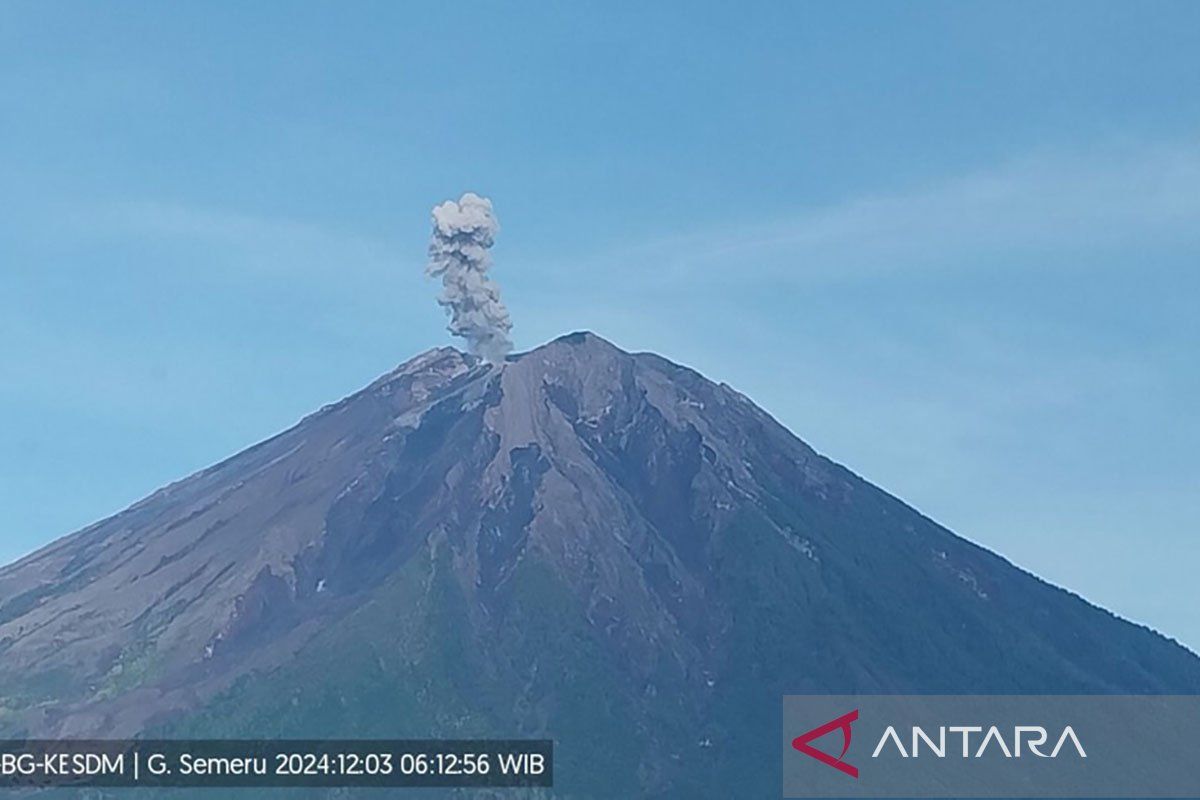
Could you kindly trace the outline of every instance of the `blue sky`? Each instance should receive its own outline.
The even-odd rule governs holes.
[[[494,267],[523,349],[573,329],[590,328],[629,349],[652,349],[740,388],[814,446],[964,535],[1088,598],[1200,649],[1200,414],[1199,324],[1200,268],[1200,3],[1018,3],[435,3],[167,4],[26,2],[0,4],[0,547],[5,562],[279,430],[448,336],[422,268],[432,204],[470,189],[492,197],[502,225]]]

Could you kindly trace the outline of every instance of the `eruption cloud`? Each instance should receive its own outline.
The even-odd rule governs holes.
[[[443,290],[438,299],[450,318],[447,328],[452,334],[466,339],[470,351],[494,363],[501,361],[512,348],[509,332],[513,326],[508,311],[502,302],[498,285],[487,276],[491,261],[489,251],[500,228],[489,199],[467,192],[457,202],[450,200],[434,207],[432,211],[433,230],[429,248],[428,276],[442,278]]]

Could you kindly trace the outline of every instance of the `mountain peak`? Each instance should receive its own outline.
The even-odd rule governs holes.
[[[581,330],[562,335],[547,344],[561,343],[573,346],[600,346],[617,349],[612,343],[589,330]]]
[[[1200,690],[1200,661],[1179,647],[1050,586],[954,534],[818,454],[741,394],[654,354],[629,354],[589,331],[577,331],[495,365],[448,346],[430,349],[290,429],[0,571],[0,735],[115,736],[162,733],[162,727],[224,737],[366,738],[527,734],[557,739],[564,753],[587,753],[587,763],[563,762],[568,781],[596,780],[581,796],[647,796],[663,781],[696,779],[693,795],[704,795],[711,753],[679,747],[701,730],[735,776],[774,774],[770,751],[753,743],[776,728],[780,694],[807,690],[1190,691]],[[721,795],[764,795],[778,787],[765,777],[752,793],[723,783]],[[636,776],[647,785],[611,787],[613,775]]]
[[[607,340],[591,331],[581,330],[559,336],[541,345],[523,353],[517,354],[509,357],[510,362],[519,361],[529,356],[538,355],[544,356],[552,352],[560,351],[567,352],[575,351],[574,357],[578,358],[581,353],[588,353],[614,355],[620,354],[629,355],[628,353]]]
[[[405,376],[462,365],[472,368],[484,362],[482,358],[447,345],[430,348],[403,362],[377,379],[373,383],[384,383]],[[515,362],[527,356],[566,346],[574,348],[629,354],[604,338],[587,329],[561,335],[525,352],[513,354],[506,358],[506,363]]]

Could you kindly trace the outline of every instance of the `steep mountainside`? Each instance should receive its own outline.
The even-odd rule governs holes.
[[[1182,647],[1055,588],[960,538],[815,452],[737,392],[652,354],[627,354],[594,335],[578,332],[494,367],[448,348],[432,350],[281,434],[0,571],[0,733],[119,736],[145,733],[332,737],[545,736],[557,739],[556,796],[777,796],[779,696],[788,691],[908,690],[1130,692],[1200,692],[1200,660]]]

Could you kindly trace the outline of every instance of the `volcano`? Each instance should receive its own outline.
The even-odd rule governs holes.
[[[1058,589],[956,535],[812,449],[738,392],[654,354],[625,352],[591,333],[574,333],[496,365],[445,347],[426,352],[296,426],[0,570],[0,734],[80,737],[177,736],[333,738],[536,737],[556,740],[556,797],[757,797],[778,795],[780,700],[784,693],[923,692],[1200,693],[1200,659],[1180,645]]]

